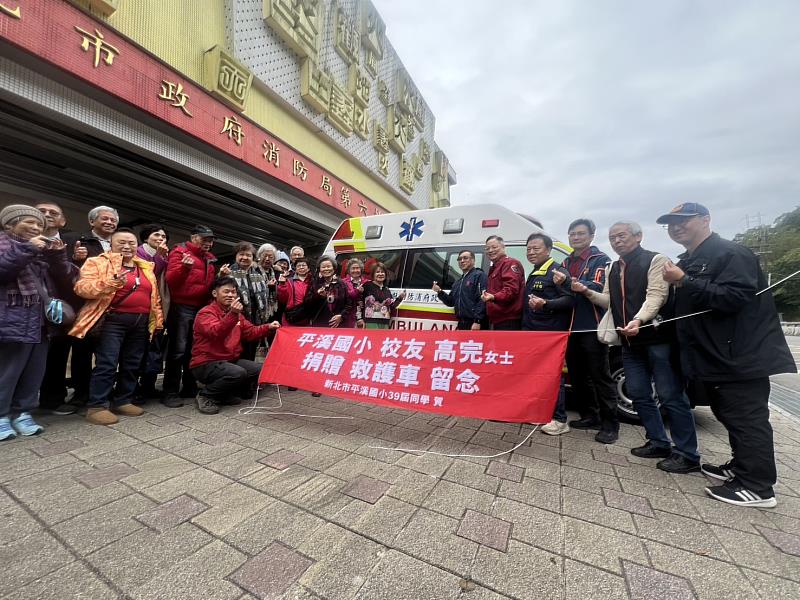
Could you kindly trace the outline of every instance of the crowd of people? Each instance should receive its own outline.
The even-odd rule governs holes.
[[[157,399],[168,407],[179,407],[191,398],[200,412],[214,415],[222,406],[253,398],[258,375],[257,350],[282,326],[386,328],[404,293],[395,296],[389,288],[389,268],[377,261],[367,272],[361,260],[351,259],[342,273],[334,258],[323,256],[312,266],[301,247],[291,248],[288,255],[267,242],[258,247],[244,240],[234,247],[234,262],[220,265],[212,252],[215,236],[211,227],[196,225],[187,241],[169,247],[169,232],[160,224],[143,225],[138,232],[119,226],[118,212],[103,205],[88,212],[89,231],[83,234],[67,233],[63,209],[50,201],[33,206],[10,205],[0,210],[0,441],[42,432],[31,413],[37,407],[68,415],[86,407],[86,420],[99,426],[117,423],[120,416],[140,416],[144,402]],[[576,219],[567,229],[572,254],[561,265],[551,256],[553,241],[546,233],[531,233],[525,250],[532,269],[527,279],[522,263],[507,255],[503,238],[490,235],[484,246],[491,264],[487,274],[477,267],[474,253],[465,249],[457,255],[462,274],[449,292],[432,282],[440,301],[454,308],[460,330],[570,331],[566,362],[580,417],[568,422],[563,394],[559,398],[551,421],[541,428],[546,435],[561,435],[572,428],[595,430],[598,443],[613,444],[619,437],[616,390],[609,368],[609,345],[620,345],[627,389],[646,432],[647,443],[630,451],[638,457],[658,459],[657,468],[674,473],[703,472],[720,483],[707,489],[710,496],[735,505],[774,506],[775,461],[768,405],[770,374],[796,371],[769,292],[757,259],[750,251],[711,232],[709,211],[701,204],[687,203],[658,218],[672,239],[686,248],[678,263],[642,247],[642,227],[628,220],[612,224],[607,237],[618,259],[613,261],[593,243],[597,228],[590,219]],[[733,459],[724,465],[701,464],[689,395],[701,394],[728,431]],[[73,393],[68,398],[66,380],[68,362]],[[156,390],[157,376],[163,371],[162,390]],[[678,318],[707,310],[700,318]]]

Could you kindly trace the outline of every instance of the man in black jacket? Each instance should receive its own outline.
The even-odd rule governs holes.
[[[523,308],[522,329],[526,331],[567,331],[570,327],[574,305],[574,296],[570,289],[570,279],[566,270],[559,266],[550,255],[553,247],[553,240],[542,232],[529,235],[526,246],[526,257],[534,267],[526,282],[523,292]],[[559,394],[552,420],[541,428],[542,432],[548,435],[560,435],[569,431],[564,395]],[[555,279],[556,274],[562,274],[559,283]]]
[[[458,264],[462,271],[462,277],[454,283],[450,293],[444,291],[437,282],[433,282],[432,290],[437,293],[438,298],[446,305],[454,308],[458,321],[457,330],[474,330],[489,329],[485,303],[481,299],[481,294],[487,287],[488,280],[486,274],[479,268],[475,267],[475,254],[468,250],[461,250],[458,255]]]
[[[702,472],[719,484],[705,488],[708,495],[723,502],[744,506],[773,507],[776,503],[773,487],[777,479],[772,430],[769,420],[768,402],[770,391],[769,375],[796,371],[796,366],[781,329],[771,292],[758,293],[768,286],[756,256],[747,248],[721,238],[710,230],[710,215],[707,208],[697,203],[684,203],[658,218],[657,222],[668,226],[669,237],[687,249],[677,265],[668,262],[663,269],[663,278],[676,287],[676,314],[680,316],[706,310],[711,312],[677,321],[678,338],[681,346],[681,361],[685,378],[699,384],[709,398],[714,415],[727,428],[732,452],[732,460],[721,466],[702,464]]]

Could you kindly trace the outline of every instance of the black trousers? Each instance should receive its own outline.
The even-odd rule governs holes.
[[[597,334],[593,332],[571,334],[568,341],[566,357],[570,380],[581,418],[591,418],[600,421],[603,427],[618,428],[617,401],[616,387],[610,375],[608,347],[597,339]]]
[[[773,496],[773,487],[777,478],[773,439],[773,432],[769,419],[768,401],[770,393],[770,380],[765,377],[751,380],[723,382],[703,382],[714,415],[727,429],[733,458],[731,469],[737,478],[746,488],[763,496]]]
[[[67,396],[66,377],[66,369],[73,338],[66,335],[59,335],[51,338],[47,356],[46,369],[40,390],[39,403],[40,407],[46,409],[54,409],[65,402]]]
[[[474,320],[470,319],[466,320],[459,320],[456,329],[459,330],[471,330]],[[489,323],[487,319],[481,320],[481,330],[486,330],[490,329]]]
[[[177,394],[180,390],[183,397],[192,397],[197,394],[196,383],[189,366],[191,358],[193,339],[193,324],[200,307],[195,307],[173,303],[170,308],[167,323],[167,353],[163,383],[163,391],[167,394]]]
[[[197,380],[205,385],[204,395],[213,399],[218,399],[230,395],[237,395],[244,399],[251,399],[256,389],[258,377],[262,366],[252,361],[241,359],[233,362],[225,361],[216,361],[204,364],[192,369],[192,373]]]

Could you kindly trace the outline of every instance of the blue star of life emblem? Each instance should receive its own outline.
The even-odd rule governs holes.
[[[401,230],[398,237],[406,239],[404,241],[412,241],[416,235],[416,237],[421,237],[423,233],[424,220],[419,220],[415,217],[411,217],[408,222],[403,222],[401,226]]]

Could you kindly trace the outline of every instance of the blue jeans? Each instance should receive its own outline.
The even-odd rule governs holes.
[[[693,461],[699,461],[695,423],[688,398],[684,393],[682,384],[670,360],[671,349],[669,344],[655,344],[642,346],[622,347],[622,354],[626,388],[645,429],[647,438],[655,447],[670,448],[674,444],[673,451]],[[659,400],[669,419],[672,443],[666,432],[659,408],[654,399],[652,392],[652,381],[654,381]]]
[[[148,314],[138,314],[109,312],[105,318],[95,350],[95,366],[90,378],[88,407],[109,407],[114,393],[113,404],[117,406],[130,404],[136,387],[138,374],[148,343]]]

